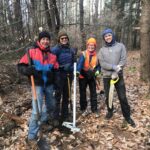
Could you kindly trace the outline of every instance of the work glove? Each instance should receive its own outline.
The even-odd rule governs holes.
[[[26,69],[26,75],[28,76],[35,75],[35,77],[38,73],[38,72],[35,68],[34,66],[28,66]]]
[[[118,73],[117,72],[113,72],[111,76],[111,77],[112,80],[116,80],[118,77]]]
[[[79,78],[80,73],[78,70],[76,73],[77,78],[78,76]]]
[[[114,71],[118,72],[117,73],[121,71],[122,69],[121,65],[113,65],[113,67],[112,67]]]
[[[100,73],[98,69],[95,73],[96,78]]]
[[[99,70],[98,69],[95,73],[95,75],[96,79],[100,80],[101,79],[101,75]]]

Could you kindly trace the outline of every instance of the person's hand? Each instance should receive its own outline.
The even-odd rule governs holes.
[[[101,78],[101,74],[99,70],[98,69],[95,73],[95,75],[96,79],[100,80]]]
[[[114,80],[118,78],[118,73],[117,72],[113,72],[111,76],[111,79]]]
[[[29,75],[27,76],[34,75],[36,71],[34,66],[28,66],[26,70],[26,74]]]
[[[122,69],[121,65],[113,65],[113,70],[117,72],[117,73],[121,71]]]
[[[98,69],[95,73],[96,78],[100,73],[100,71]]]
[[[79,78],[80,73],[78,70],[76,73],[77,78],[78,76]]]

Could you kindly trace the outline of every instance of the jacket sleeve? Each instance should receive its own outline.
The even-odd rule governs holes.
[[[23,63],[19,63],[17,66],[18,72],[22,74],[23,75],[24,75],[28,76],[27,72],[28,64]]]
[[[126,48],[125,48],[124,44],[122,44],[122,48],[120,60],[118,65],[122,66],[123,68],[125,66],[127,58]]]
[[[113,65],[106,62],[104,58],[102,53],[102,49],[101,48],[98,54],[98,58],[100,62],[102,68],[106,70],[113,70]]]
[[[54,64],[54,69],[57,70],[58,70],[59,66],[56,55],[55,58],[56,56],[56,60]]]
[[[58,55],[59,51],[59,48],[57,44],[56,46],[55,46],[51,48],[51,52],[56,55]]]
[[[82,53],[78,61],[77,66],[77,71],[80,72],[83,68],[85,60],[84,55]]]
[[[17,63],[17,68],[18,72],[24,75],[27,75],[27,69],[29,65],[28,64],[28,59],[27,52],[20,60],[18,64]]]

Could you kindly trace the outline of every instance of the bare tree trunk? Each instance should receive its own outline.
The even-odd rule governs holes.
[[[81,49],[84,50],[85,50],[86,46],[85,45],[85,39],[84,26],[84,9],[83,4],[84,0],[80,0],[80,5],[79,3],[80,7],[80,29],[82,41],[82,42],[81,46],[82,44]]]
[[[96,39],[98,39],[99,35],[99,33],[98,28],[99,30],[98,21],[98,12],[99,4],[99,0],[95,0],[94,6],[95,8],[95,13],[93,17],[93,22],[95,30]],[[98,44],[98,46],[99,46],[99,45]]]
[[[141,70],[140,75],[141,73],[141,79],[145,81],[149,81],[150,79],[150,25],[149,27],[150,23],[149,15],[150,13],[150,1],[148,0],[142,0],[142,6],[141,23]]]
[[[54,9],[56,18],[56,32],[55,30],[56,36],[58,34],[60,27],[60,19],[59,12],[57,7],[56,0],[53,0]]]
[[[25,14],[26,17],[27,27],[28,38],[31,39],[32,39],[31,34],[29,22],[29,13]],[[30,10],[30,6],[27,1],[28,0],[25,0],[26,6],[27,4],[27,9]]]
[[[50,14],[52,29],[53,34],[54,32],[54,34],[55,39],[59,31],[60,23],[59,13],[57,8],[56,1],[57,0],[49,0],[50,6]]]
[[[139,36],[139,32],[136,30],[134,30],[133,35],[133,48],[139,48],[139,44],[140,46],[139,41],[139,39],[138,41],[140,34]],[[140,1],[142,0],[138,0],[136,7],[136,18],[137,18],[141,17],[140,16]],[[136,28],[139,24],[139,20],[137,19],[136,20],[134,24],[134,25]]]
[[[20,0],[16,0],[14,3],[14,10],[15,20],[14,18],[15,22],[15,23],[17,23],[15,26],[15,30],[18,36],[16,37],[18,37],[17,40],[19,45],[21,41],[22,43],[24,40],[24,31],[23,27],[22,14],[21,9]]]
[[[37,1],[35,0],[31,0],[31,12],[30,16],[32,19],[32,26],[33,32],[34,34],[38,34],[38,26],[39,28],[38,23],[38,18],[36,16],[37,11],[36,13],[37,7]]]
[[[48,26],[50,31],[52,31],[52,27],[51,18],[49,11],[48,3],[47,0],[44,0],[43,3],[44,3],[44,7],[46,12],[45,11],[46,15],[47,24]]]
[[[12,14],[12,12],[9,5],[9,0],[6,0],[7,10],[9,23],[10,25],[13,21]],[[12,34],[10,35],[14,35],[14,29],[15,31],[14,26],[15,25],[11,25],[10,28],[11,28],[11,32]]]

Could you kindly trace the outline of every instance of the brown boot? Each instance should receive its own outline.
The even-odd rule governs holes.
[[[26,142],[28,146],[31,150],[39,150],[37,143],[37,140],[35,139],[29,140],[31,139],[26,139]]]

